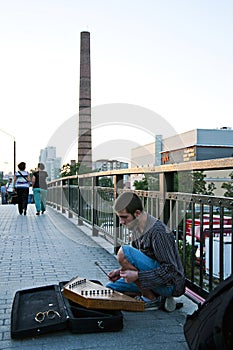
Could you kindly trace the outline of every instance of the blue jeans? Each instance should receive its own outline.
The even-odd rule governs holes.
[[[128,262],[132,264],[139,271],[145,271],[155,269],[161,265],[157,261],[150,258],[140,251],[136,249],[131,246],[122,246],[123,252]],[[124,279],[121,278],[116,281],[107,283],[106,287],[110,288],[117,291],[122,292],[139,293],[140,291],[136,283],[126,283]],[[164,285],[158,285],[157,287],[151,288],[156,294],[167,297],[172,295],[173,290],[175,286],[170,286],[168,287]]]
[[[39,188],[34,188],[33,191],[34,196],[34,200],[37,212],[44,211],[46,210],[46,206],[47,190]]]

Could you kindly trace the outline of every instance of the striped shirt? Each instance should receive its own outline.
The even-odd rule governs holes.
[[[29,175],[28,171],[17,171],[15,174],[16,179],[15,186],[17,188],[28,188],[29,186],[29,181],[28,183],[27,178]]]
[[[160,285],[168,285],[166,286],[174,285],[173,296],[179,296],[183,294],[185,290],[185,278],[184,271],[179,254],[177,246],[175,242],[174,236],[167,226],[159,220],[147,214],[147,221],[143,233],[132,242],[132,246],[151,258],[160,263],[160,267],[147,271],[139,271],[138,274],[140,284],[143,289],[152,289]],[[132,234],[136,234],[139,232],[135,232]]]

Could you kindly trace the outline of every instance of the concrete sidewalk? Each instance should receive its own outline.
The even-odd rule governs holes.
[[[183,326],[187,313],[191,313],[198,307],[184,295],[176,300],[184,302],[184,307],[170,314],[160,310],[143,312],[123,312],[124,318],[124,326],[122,331],[115,332],[80,334],[73,334],[68,331],[61,331],[32,338],[26,338],[22,340],[12,340],[10,336],[10,317],[13,298],[17,290],[38,287],[46,285],[57,284],[61,281],[66,281],[77,275],[81,276],[87,279],[96,279],[105,284],[107,279],[103,272],[95,265],[95,261],[99,262],[107,272],[119,266],[113,253],[113,248],[100,237],[93,238],[88,228],[84,226],[77,226],[75,218],[71,220],[50,208],[44,215],[36,216],[35,206],[31,203],[28,208],[28,214],[24,216],[19,216],[15,205],[0,205],[0,272],[1,276],[0,289],[0,349],[17,349],[28,350],[38,349],[63,350],[114,349],[129,350],[133,349],[156,350],[188,349],[183,332]]]

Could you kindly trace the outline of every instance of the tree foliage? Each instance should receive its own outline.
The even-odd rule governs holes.
[[[104,187],[112,187],[110,188],[114,187],[113,184],[112,179],[109,177],[101,177],[100,179],[99,177],[98,183],[99,181],[99,186]]]
[[[203,171],[194,171],[193,174],[193,193],[198,194],[202,194],[210,196],[212,196],[214,195],[214,191],[216,188],[215,184],[212,181],[211,183],[207,185],[205,178],[206,176]]]
[[[77,162],[78,163],[68,163],[63,165],[60,171],[60,177],[64,177],[69,176],[88,173],[93,172],[93,170],[89,168],[84,165]]]
[[[199,171],[197,172],[193,172],[193,193],[197,194],[208,195],[214,195],[214,191],[216,188],[215,184],[212,181],[211,183],[207,185],[205,178],[206,176],[203,171]]]
[[[134,182],[134,186],[136,190],[145,190],[158,191],[159,189],[159,183],[158,174],[149,174],[151,175],[146,175],[141,179],[143,180],[135,180]]]
[[[174,179],[174,191],[197,194],[206,195],[214,195],[214,191],[216,188],[215,184],[212,181],[208,186],[205,180],[206,175],[201,171],[195,172],[191,172],[185,171],[187,172],[182,172],[176,175]],[[145,176],[140,180],[135,180],[134,185],[136,190],[159,190],[158,180],[154,178],[152,179],[149,177]],[[156,184],[156,189],[155,187]]]
[[[233,182],[224,182],[221,187],[222,188],[226,190],[226,192],[224,194],[225,197],[233,197]],[[229,175],[231,179],[232,181],[233,179],[233,173],[232,171]]]
[[[216,188],[215,184],[212,182],[208,184],[205,180],[206,175],[205,175],[203,171],[198,171],[194,172],[188,171],[183,171],[185,172],[181,172],[175,176],[175,191],[204,195],[214,195],[214,191]]]
[[[68,163],[66,164],[64,164],[61,169],[60,173],[60,177],[64,177],[68,176],[77,175],[79,170],[80,164],[78,163],[71,163],[73,164]]]
[[[146,177],[145,176],[141,179],[143,180],[136,180],[134,181],[134,185],[136,190],[148,190],[148,182]]]

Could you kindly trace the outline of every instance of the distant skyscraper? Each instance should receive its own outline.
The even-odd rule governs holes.
[[[59,178],[60,171],[61,167],[61,159],[60,157],[56,157],[56,147],[52,146],[49,146],[44,149],[41,149],[40,151],[39,162],[40,162],[44,163],[46,170],[48,173],[48,181],[55,180],[53,179]]]
[[[86,32],[81,32],[80,55],[80,79],[79,102],[79,126],[78,149],[78,162],[83,166],[87,167],[91,169],[92,167],[92,145],[91,122],[91,78],[90,55],[90,33],[85,31]]]

